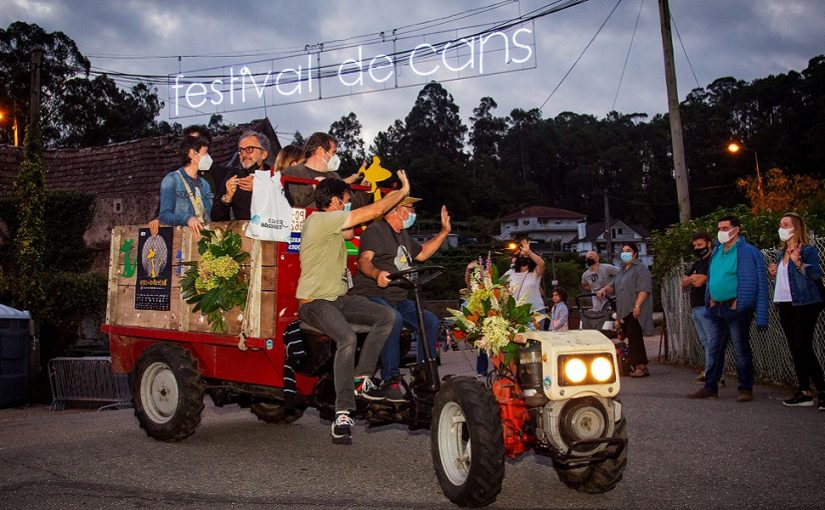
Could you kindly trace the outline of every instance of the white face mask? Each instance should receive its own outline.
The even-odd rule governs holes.
[[[718,231],[717,237],[719,242],[723,244],[725,244],[729,242],[732,236],[731,231]]]
[[[198,164],[198,171],[206,171],[210,169],[213,163],[211,156],[207,153],[200,157]]]
[[[340,160],[339,155],[335,154],[328,160],[327,165],[327,171],[337,171],[340,165]]]
[[[779,228],[778,230],[778,234],[781,241],[786,242],[792,238],[793,234],[793,229]]]

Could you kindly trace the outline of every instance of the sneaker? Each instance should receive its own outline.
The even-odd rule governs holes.
[[[739,390],[736,400],[736,402],[749,402],[753,400],[753,396],[752,391],[748,390]]]
[[[358,397],[373,401],[384,400],[384,397],[378,387],[374,383],[370,377],[357,378],[355,382],[355,396]]]
[[[811,407],[814,405],[812,396],[799,392],[800,393],[796,393],[792,398],[782,401],[783,405],[790,407]]]
[[[726,384],[726,382],[724,378],[720,379],[720,380],[718,384],[722,386],[725,386]]]
[[[692,399],[718,399],[718,392],[712,392],[708,391],[704,386],[695,392],[688,395],[687,398]]]
[[[705,375],[706,374],[702,373],[698,375],[697,375],[694,380],[694,384],[704,384],[705,382]]]
[[[817,410],[820,412],[825,412],[825,392],[821,392],[818,394],[817,403]]]
[[[405,394],[400,383],[397,379],[394,378],[383,382],[380,389],[380,393],[386,401],[394,403],[402,403],[407,401]]]
[[[334,421],[331,426],[331,431],[333,444],[352,444],[352,428],[355,424],[347,412],[338,412]]]

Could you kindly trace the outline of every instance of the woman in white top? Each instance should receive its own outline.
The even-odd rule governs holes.
[[[769,276],[775,280],[774,302],[779,313],[780,323],[787,339],[798,381],[798,388],[793,397],[782,402],[787,407],[808,407],[814,405],[810,384],[812,379],[818,394],[817,405],[819,411],[825,411],[825,377],[813,348],[813,338],[819,315],[823,308],[823,297],[821,287],[822,270],[816,248],[811,245],[803,219],[795,213],[785,213],[780,221],[778,234],[784,249],[780,252],[776,262],[768,266]]]
[[[540,286],[545,267],[545,263],[543,259],[531,250],[528,239],[521,239],[520,248],[514,259],[513,268],[507,271],[508,281],[510,292],[517,301],[532,304],[531,311],[535,313],[545,313],[546,309],[543,299]]]

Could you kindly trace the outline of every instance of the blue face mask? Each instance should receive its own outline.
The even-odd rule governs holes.
[[[622,252],[620,256],[621,260],[626,263],[630,262],[633,258],[633,254],[630,252]]]
[[[414,223],[416,218],[416,213],[413,212],[408,214],[410,215],[404,220],[403,224],[403,228],[406,229],[410,228]]]
[[[343,210],[344,211],[351,211],[351,208],[352,204],[350,203],[344,203]]]

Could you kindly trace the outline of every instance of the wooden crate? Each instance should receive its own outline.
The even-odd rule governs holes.
[[[142,226],[118,226],[113,229],[111,241],[106,322],[111,325],[134,326],[196,332],[210,332],[208,321],[200,312],[192,312],[191,307],[180,297],[180,276],[190,268],[179,263],[199,259],[197,240],[188,227],[174,227],[171,253],[172,265],[171,300],[169,311],[159,311],[135,309],[136,273],[128,278],[122,276],[125,266],[125,255],[120,251],[123,242],[132,239],[133,247],[129,257],[136,259],[139,230]],[[245,332],[248,336],[262,338],[274,336],[276,276],[276,243],[252,240],[243,234],[247,221],[211,223],[210,228],[221,228],[242,234],[242,251],[250,252],[251,258],[241,265],[241,272],[249,278],[250,294],[245,313],[237,308],[224,313],[229,335],[240,335],[246,317]],[[179,261],[176,255],[180,249],[181,256]]]

